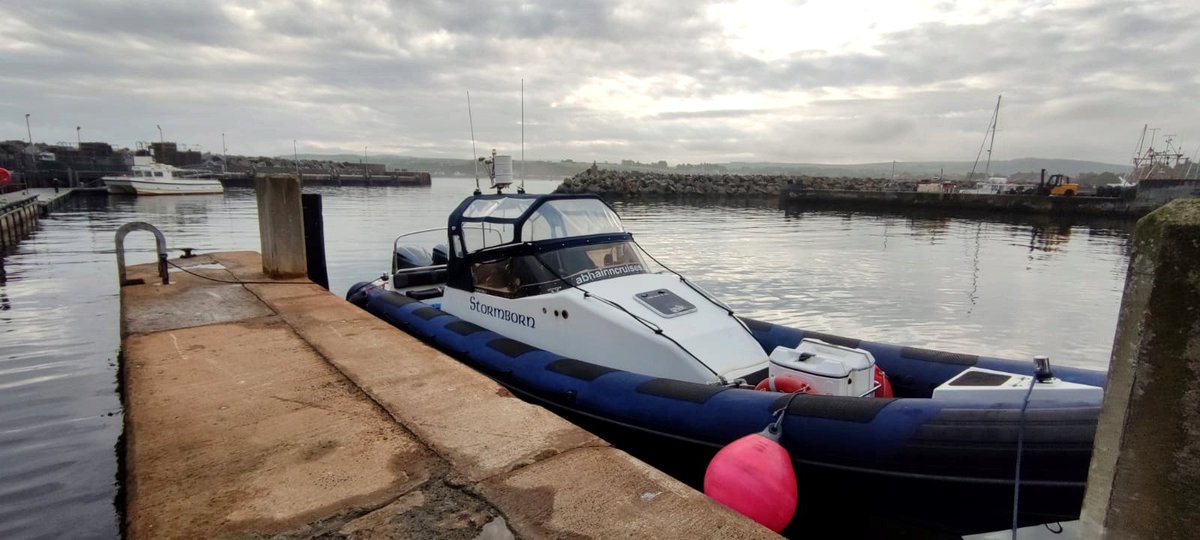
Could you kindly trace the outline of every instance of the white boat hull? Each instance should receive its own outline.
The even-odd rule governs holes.
[[[223,187],[219,180],[213,179],[178,179],[174,178],[167,180],[141,179],[130,177],[105,177],[104,179],[108,192],[114,194],[161,195],[216,194],[223,193]]]
[[[440,308],[462,319],[516,340],[559,354],[609,367],[655,376],[701,383],[713,383],[716,379],[733,380],[767,367],[767,357],[761,347],[736,319],[689,287],[683,286],[675,275],[641,274],[600,281],[541,295],[511,299],[446,287]],[[694,312],[677,317],[665,318],[633,300],[637,292],[668,289],[697,308]],[[662,331],[657,332],[638,321],[646,321]]]

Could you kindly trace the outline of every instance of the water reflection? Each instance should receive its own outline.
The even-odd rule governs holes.
[[[770,201],[702,205],[640,199],[614,203],[646,247],[750,316],[824,331],[905,344],[1020,357],[1046,353],[1067,364],[1101,367],[1106,365],[1116,319],[1133,221],[1075,218],[1062,221],[1043,216],[925,212],[907,213],[779,206]]]

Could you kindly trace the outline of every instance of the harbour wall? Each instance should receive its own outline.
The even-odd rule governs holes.
[[[6,194],[0,195],[0,251],[6,250],[15,246],[35,230],[41,217],[45,216],[60,206],[77,191],[70,188],[57,190],[52,188],[32,188]]]
[[[885,190],[915,190],[915,182],[895,181],[879,178],[847,178],[765,175],[699,174],[695,175],[648,172],[589,169],[570,178],[566,178],[556,191],[562,193],[593,193],[628,196],[649,195],[765,196],[779,196],[785,189],[878,191]]]
[[[36,228],[41,211],[35,195],[17,201],[0,206],[0,250],[5,250],[16,245],[19,241],[27,236]]]
[[[821,190],[785,189],[781,195],[781,202],[790,205],[802,205],[806,204],[870,208],[903,208],[927,210],[966,211],[1030,214],[1114,216],[1135,217],[1152,211],[1157,205],[1144,205],[1135,200],[1094,197],[1053,197],[1030,195],[1008,195],[879,191]]]
[[[1147,186],[1131,198],[1085,197],[1058,197],[1020,195],[916,192],[916,182],[878,178],[845,178],[769,175],[692,175],[614,171],[591,169],[563,181],[556,193],[595,193],[608,196],[625,197],[657,196],[740,197],[778,198],[782,204],[793,206],[852,207],[879,209],[910,209],[1063,215],[1088,215],[1114,217],[1135,217],[1144,215],[1174,198],[1199,195],[1197,186]]]
[[[304,185],[332,186],[428,186],[432,183],[430,174],[426,172],[376,172],[364,174],[336,173],[312,173],[306,172],[301,174]],[[254,179],[265,174],[262,170],[255,173],[230,173],[220,176],[220,180],[225,187],[254,187]],[[278,171],[270,174],[277,174],[294,175],[294,171]]]

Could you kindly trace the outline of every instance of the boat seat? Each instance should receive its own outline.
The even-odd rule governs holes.
[[[433,287],[431,288],[421,289],[406,291],[405,295],[416,300],[426,300],[443,296],[444,292],[443,287]]]
[[[423,285],[427,285],[445,283],[447,278],[447,271],[445,266],[434,266],[412,269],[403,269],[396,272],[393,276],[393,281],[394,287],[399,288],[413,287]]]

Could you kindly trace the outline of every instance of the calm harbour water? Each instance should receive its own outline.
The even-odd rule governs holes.
[[[1056,363],[1104,369],[1108,361],[1127,264],[1132,223],[1015,218],[1009,221],[780,208],[772,201],[699,202],[617,201],[612,203],[637,241],[662,262],[701,284],[744,316],[838,334],[917,346],[1022,358],[1048,353]],[[201,252],[259,249],[254,194],[250,189],[234,189],[217,196],[141,197],[78,196],[41,223],[40,228],[0,262],[0,538],[118,537],[116,448],[124,417],[117,393],[118,305],[113,233],[122,224],[140,219],[161,228],[172,248],[192,247]],[[446,216],[474,186],[466,179],[435,179],[432,188],[311,188],[323,195],[330,286],[340,296],[354,282],[372,279],[387,270],[392,240],[403,231],[446,225]],[[150,235],[133,234],[126,240],[131,264],[154,260]],[[530,181],[529,192],[550,192],[558,182]]]

